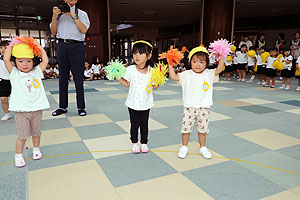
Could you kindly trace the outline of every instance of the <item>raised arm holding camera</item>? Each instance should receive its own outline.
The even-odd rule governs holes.
[[[53,6],[53,15],[51,24],[50,24],[52,35],[56,35],[58,40],[57,49],[57,56],[58,60],[60,77],[59,78],[59,108],[51,114],[54,116],[57,116],[67,112],[68,104],[68,82],[70,71],[73,75],[76,89],[76,96],[78,112],[80,116],[86,116],[85,105],[83,83],[83,76],[85,57],[85,49],[84,45],[85,35],[90,25],[89,19],[87,13],[81,10],[76,7],[77,0],[58,0],[58,6]]]

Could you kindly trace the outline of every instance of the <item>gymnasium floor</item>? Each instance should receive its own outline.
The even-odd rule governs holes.
[[[26,167],[20,169],[14,168],[13,159],[15,146],[16,132],[14,120],[0,123],[0,200],[24,199],[37,200],[69,200],[136,200],[173,200],[218,199],[222,200],[279,199],[295,200],[300,198],[300,92],[295,91],[297,82],[293,78],[291,91],[283,91],[278,89],[264,88],[253,83],[242,83],[234,81],[221,81],[214,85],[214,104],[211,115],[210,132],[207,139],[207,145],[214,157],[210,160],[206,160],[197,154],[197,139],[195,128],[189,145],[191,154],[184,160],[177,158],[177,152],[181,142],[180,130],[183,110],[181,98],[181,88],[174,81],[168,81],[167,85],[154,92],[155,107],[151,108],[150,119],[149,147],[153,150],[146,154],[133,155],[130,151],[129,131],[129,117],[125,103],[127,88],[122,87],[118,82],[102,81],[85,82],[85,92],[88,115],[84,118],[77,116],[74,83],[70,81],[69,94],[69,113],[53,118],[50,113],[58,107],[58,80],[48,80],[44,82],[51,108],[44,112],[42,128],[43,132],[41,149],[45,157],[39,161],[28,160]],[[26,145],[29,149],[24,151],[25,157],[31,159],[32,145],[29,140]],[[277,87],[281,85],[277,82]]]

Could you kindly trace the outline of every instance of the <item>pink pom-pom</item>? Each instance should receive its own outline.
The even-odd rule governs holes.
[[[19,37],[15,36],[11,42],[9,46],[10,47],[12,47],[17,44],[22,44],[22,42],[23,41],[19,40]]]
[[[217,39],[219,40],[212,42],[214,43],[210,43],[209,50],[210,53],[211,51],[211,56],[214,55],[216,55],[224,57],[224,58],[228,56],[231,51],[232,44],[231,43],[230,44],[228,40],[224,39]]]

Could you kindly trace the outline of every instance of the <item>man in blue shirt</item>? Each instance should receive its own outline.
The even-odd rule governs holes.
[[[70,5],[70,12],[66,13],[62,13],[58,7],[53,7],[53,14],[52,21],[50,25],[52,35],[56,35],[58,40],[57,49],[57,56],[58,60],[60,77],[59,78],[59,108],[51,114],[54,116],[57,116],[67,112],[68,104],[68,80],[71,72],[73,76],[75,84],[76,90],[76,96],[78,112],[79,116],[84,116],[87,114],[85,110],[85,105],[83,83],[83,77],[85,57],[85,49],[84,45],[85,35],[90,25],[90,22],[87,13],[81,10],[76,7],[77,0],[65,0],[65,4],[66,3]]]

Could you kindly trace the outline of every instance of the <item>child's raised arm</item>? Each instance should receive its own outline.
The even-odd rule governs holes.
[[[118,82],[122,85],[126,87],[129,87],[130,86],[130,82],[126,80],[123,78],[119,79]]]
[[[171,79],[177,81],[179,81],[179,75],[175,73],[173,66],[169,65],[168,64],[169,68],[169,74]]]
[[[223,70],[224,62],[224,57],[222,56],[220,56],[218,66],[216,70],[215,71],[215,75],[219,75]]]
[[[47,67],[49,60],[48,62],[48,57],[43,47],[36,41],[35,42],[35,43],[41,51],[41,57],[42,61],[39,65],[41,69],[42,73],[46,68]]]
[[[11,61],[12,47],[8,46],[6,50],[5,51],[4,55],[3,60],[5,64],[5,66],[8,72],[11,73],[12,69],[13,69],[13,65]]]

